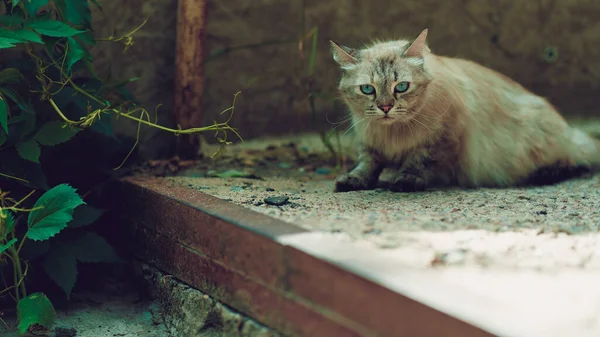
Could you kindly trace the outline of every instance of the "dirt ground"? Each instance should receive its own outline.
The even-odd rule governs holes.
[[[68,311],[62,310],[57,310],[57,318],[56,323],[50,331],[37,331],[33,333],[24,335],[24,337],[37,337],[41,336],[66,337],[174,337],[163,323],[157,304],[141,298],[134,292],[117,296],[110,296],[100,293],[86,293],[77,295]],[[0,337],[16,337],[16,321],[13,317],[5,321],[10,328],[0,327]]]
[[[523,188],[462,190],[456,189],[437,190],[418,193],[395,193],[382,189],[344,193],[333,193],[333,180],[339,172],[335,162],[310,153],[320,144],[315,136],[248,142],[242,146],[229,148],[227,153],[215,164],[184,169],[169,178],[176,182],[321,234],[329,240],[339,240],[368,245],[378,254],[397,265],[425,270],[448,282],[458,284],[498,302],[520,305],[548,318],[556,316],[556,322],[564,321],[568,334],[580,336],[600,336],[600,289],[597,285],[600,278],[600,175],[582,177],[551,186]],[[268,203],[282,202],[280,206]]]

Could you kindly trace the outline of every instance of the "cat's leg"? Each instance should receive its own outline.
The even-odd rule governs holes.
[[[348,173],[342,175],[335,180],[335,192],[346,192],[350,191],[371,189],[375,188],[381,173],[384,167],[383,163],[372,153],[367,150],[362,149],[359,154],[358,161],[358,165]]]
[[[389,186],[389,190],[397,192],[406,192],[423,191],[427,188],[428,182],[434,173],[430,168],[426,167],[425,163],[429,161],[426,152],[416,152],[406,157],[401,166],[399,166],[394,177],[391,181]]]
[[[396,192],[409,192],[424,191],[427,187],[427,178],[425,174],[421,171],[411,168],[407,168],[398,173],[392,180],[389,186],[389,190]]]

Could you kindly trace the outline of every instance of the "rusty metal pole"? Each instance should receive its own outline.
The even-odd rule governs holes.
[[[204,39],[206,23],[206,0],[178,0],[178,6],[176,36],[176,53],[175,66],[174,101],[173,114],[175,123],[184,129],[196,127],[200,127],[202,122],[202,99],[204,79],[203,63],[204,55]],[[200,147],[200,139],[198,135],[179,135],[176,142],[176,152],[180,157],[189,159],[193,158],[198,154]]]

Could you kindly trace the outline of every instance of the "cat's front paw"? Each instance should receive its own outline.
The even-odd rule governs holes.
[[[336,179],[335,184],[335,192],[345,192],[361,190],[372,189],[374,184],[373,182],[366,178],[355,175],[348,174],[344,174]]]
[[[409,192],[424,191],[426,188],[426,183],[424,179],[420,177],[413,174],[403,174],[391,182],[389,189],[395,192]]]

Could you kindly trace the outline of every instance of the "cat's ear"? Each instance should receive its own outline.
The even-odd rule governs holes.
[[[333,55],[334,60],[343,67],[350,66],[350,65],[358,63],[358,59],[355,57],[356,51],[348,47],[338,45],[338,44],[330,40],[331,46],[331,51]]]
[[[426,40],[428,32],[428,29],[424,29],[420,34],[413,42],[408,49],[404,52],[403,57],[410,57],[423,58],[426,54],[430,52],[429,48],[427,47]]]

